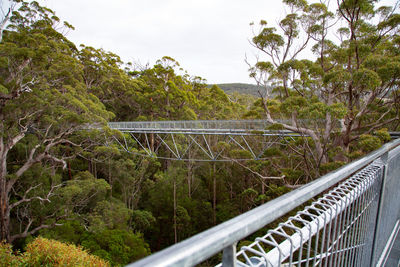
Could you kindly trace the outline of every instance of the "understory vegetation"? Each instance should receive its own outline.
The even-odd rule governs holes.
[[[288,13],[275,27],[262,20],[255,28],[252,44],[260,50],[260,56],[254,64],[249,63],[250,76],[254,78],[260,93],[257,97],[236,92],[228,95],[217,85],[209,86],[203,78],[187,74],[173,58],[163,57],[152,67],[123,62],[115,53],[83,45],[77,47],[64,35],[74,26],[60,20],[53,11],[36,3],[38,2],[10,1],[11,6],[0,24],[0,237],[0,264],[14,266],[119,266],[135,261],[260,205],[376,149],[391,139],[388,131],[399,131],[400,37],[399,33],[400,17],[393,8],[375,5],[375,0],[338,0],[338,6],[329,8],[322,2],[308,4],[305,0],[284,0]],[[142,149],[131,136],[107,128],[107,121],[227,120],[262,119],[268,121],[273,129],[284,129],[299,133],[298,137],[270,147],[264,154],[265,160],[236,161],[212,162],[175,161],[141,156],[123,150],[116,140],[124,136],[138,153]],[[306,51],[315,55],[313,61],[300,56]],[[226,143],[217,143],[211,146],[231,147]],[[231,150],[231,155],[247,152]]]

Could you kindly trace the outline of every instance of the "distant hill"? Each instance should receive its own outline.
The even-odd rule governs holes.
[[[240,83],[226,83],[222,84],[217,84],[224,92],[228,94],[232,94],[234,92],[238,92],[242,94],[247,94],[259,97],[259,92],[258,94],[259,89],[263,94],[264,90],[263,87],[252,84]]]

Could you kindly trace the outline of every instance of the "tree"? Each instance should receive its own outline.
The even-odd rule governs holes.
[[[290,13],[278,23],[278,28],[268,27],[266,21],[261,21],[259,31],[252,40],[253,45],[268,57],[268,61],[259,61],[250,67],[250,74],[260,84],[264,85],[266,93],[262,98],[265,117],[269,122],[280,125],[285,129],[297,132],[310,138],[309,151],[313,158],[314,164],[318,167],[332,160],[347,161],[350,157],[352,144],[364,134],[372,134],[376,130],[399,120],[399,90],[400,72],[399,35],[400,15],[395,12],[396,8],[374,6],[376,1],[365,0],[357,1],[349,0],[337,1],[336,13],[331,12],[325,1],[309,4],[304,0],[284,0]],[[305,52],[314,52],[316,60],[301,59]],[[341,148],[333,155],[327,152],[337,147]]]
[[[142,80],[134,78],[129,73],[129,64],[124,64],[116,54],[102,50],[104,49],[96,49],[92,47],[81,45],[80,50],[78,54],[78,58],[83,66],[82,78],[88,91],[97,96],[107,109],[116,115],[116,121],[134,121],[141,111],[142,106],[139,100],[140,96],[138,94],[145,85]]]
[[[174,120],[181,119],[190,120],[198,118],[193,109],[198,105],[198,104],[191,87],[185,76],[179,75],[176,73],[179,63],[172,58],[168,57],[164,57],[157,61],[153,68],[144,70],[137,74],[137,77],[142,81],[144,85],[139,92],[138,101],[142,107],[139,115],[147,120]]]
[[[82,68],[75,56],[76,50],[75,46],[70,42],[56,29],[61,26],[72,28],[68,23],[61,24],[59,20],[51,10],[40,6],[37,2],[26,3],[22,1],[18,10],[13,12],[0,44],[0,199],[0,239],[10,241],[35,233],[41,229],[55,226],[58,221],[35,221],[31,218],[24,222],[24,226],[21,231],[17,229],[11,229],[10,220],[10,214],[21,205],[37,201],[44,203],[50,202],[61,182],[54,175],[50,176],[50,186],[47,192],[43,192],[39,195],[31,195],[41,184],[33,182],[27,187],[18,187],[27,177],[29,170],[36,166],[43,165],[60,166],[65,168],[67,164],[66,160],[83,150],[91,137],[85,129],[87,125],[95,122],[103,124],[111,117],[111,113],[106,111],[103,104],[94,96],[89,94],[80,78]],[[10,153],[16,153],[19,144],[24,144],[25,156],[19,157],[17,161],[10,162]],[[54,218],[64,218],[59,214],[54,214]]]

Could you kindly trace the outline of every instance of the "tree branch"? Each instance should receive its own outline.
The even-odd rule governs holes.
[[[35,228],[30,231],[29,230],[33,222],[33,220],[29,218],[29,222],[25,228],[24,232],[10,236],[10,243],[19,238],[23,238],[34,234],[39,231],[43,229],[47,229],[56,227],[57,226],[61,226],[63,225],[56,222],[66,217],[66,215],[64,215],[56,218],[54,223],[50,224],[42,224],[39,226]]]
[[[3,33],[6,25],[12,13],[12,11],[14,8],[16,4],[14,4],[16,3],[12,4],[10,8],[8,10],[4,17],[0,23],[0,44],[2,41]],[[3,12],[2,12],[3,14],[5,13]]]
[[[52,186],[47,195],[43,198],[39,196],[35,196],[33,197],[27,198],[28,193],[33,190],[40,186],[42,184],[39,184],[35,186],[31,186],[24,194],[22,198],[18,201],[11,204],[9,210],[11,210],[17,206],[21,204],[26,202],[30,202],[34,200],[38,200],[42,202],[51,202],[50,197],[52,197],[54,194],[54,190],[58,188],[63,185],[62,183],[57,185]]]

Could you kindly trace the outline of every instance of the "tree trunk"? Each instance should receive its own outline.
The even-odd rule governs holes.
[[[151,133],[150,136],[150,146],[151,152],[155,153],[154,152],[154,150],[155,142],[154,133]]]
[[[4,241],[9,242],[10,238],[10,222],[9,197],[8,193],[9,193],[8,185],[6,176],[7,174],[7,150],[3,142],[3,140],[1,137],[0,148],[0,204],[0,241]]]
[[[192,179],[193,175],[192,168],[193,170],[193,165],[189,160],[188,165],[188,172],[187,176],[188,188],[188,197],[191,198],[192,188]]]
[[[0,182],[1,186],[0,193],[0,240],[4,240],[9,243],[10,237],[10,228],[9,207],[9,203],[8,194],[6,189],[7,185],[5,177],[2,177]]]
[[[335,154],[334,160],[337,161],[348,162],[349,160],[347,156],[346,155],[349,151],[349,145],[350,145],[348,141],[349,139],[349,138],[345,133],[338,136],[334,139],[334,146],[337,147],[341,147],[342,149],[343,150],[336,155]]]
[[[265,187],[264,182],[261,178],[261,184],[262,188],[261,189],[262,195],[265,195]],[[264,197],[262,200],[262,204],[266,203],[265,202]]]
[[[68,172],[69,180],[72,180],[73,179],[72,174],[70,162],[68,160],[67,164]]]
[[[213,164],[213,169],[212,173],[213,179],[213,224],[216,225],[216,193],[217,190],[216,189],[217,185],[216,187],[216,166],[214,161]]]
[[[90,159],[88,159],[88,170],[91,174],[92,172],[92,163]]]
[[[176,192],[176,180],[174,176],[173,183],[173,208],[174,228],[174,240],[176,244],[178,242],[177,233],[177,212],[176,214],[177,209]]]
[[[110,197],[112,197],[113,189],[113,182],[111,174],[111,162],[112,161],[108,160],[108,177],[109,183],[111,187],[110,193]]]

